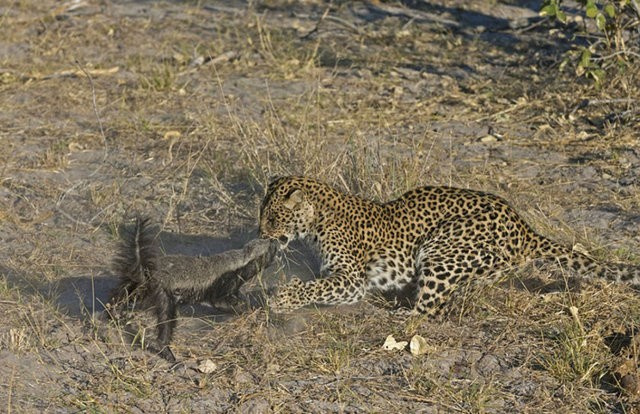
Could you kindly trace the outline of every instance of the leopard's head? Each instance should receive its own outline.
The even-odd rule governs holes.
[[[260,236],[263,238],[280,240],[283,248],[287,246],[290,241],[303,237],[310,231],[313,224],[315,210],[313,204],[309,201],[309,196],[302,187],[296,181],[281,177],[270,184],[260,209]]]

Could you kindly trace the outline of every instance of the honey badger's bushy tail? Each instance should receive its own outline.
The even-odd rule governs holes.
[[[150,218],[137,217],[133,229],[126,231],[121,240],[114,260],[113,269],[120,279],[120,288],[126,289],[129,294],[138,288],[144,288],[148,279],[157,269],[157,259],[159,255],[159,251],[155,240],[157,233],[157,229],[150,225]]]
[[[176,304],[174,296],[152,277],[158,268],[159,249],[155,240],[158,232],[155,226],[151,226],[149,218],[136,217],[133,229],[124,233],[118,248],[113,264],[113,269],[119,279],[118,286],[113,290],[109,303],[109,313],[113,319],[115,309],[130,302],[132,298],[136,298],[143,307],[152,307],[157,318],[158,342],[156,351],[163,357],[171,362],[176,360],[168,345],[171,339],[172,333],[176,323]]]

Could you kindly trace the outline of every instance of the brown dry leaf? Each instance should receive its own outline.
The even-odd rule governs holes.
[[[32,79],[40,80],[44,80],[56,78],[77,77],[85,76],[87,74],[91,76],[96,76],[109,75],[114,74],[118,72],[120,68],[117,66],[109,68],[103,69],[85,69],[84,71],[79,69],[73,69],[65,70],[57,72],[51,74],[43,75],[35,73],[31,75]]]

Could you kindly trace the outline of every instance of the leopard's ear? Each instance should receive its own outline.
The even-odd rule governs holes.
[[[283,204],[287,209],[292,210],[296,209],[304,202],[305,198],[303,191],[299,189],[294,189],[285,196]]]

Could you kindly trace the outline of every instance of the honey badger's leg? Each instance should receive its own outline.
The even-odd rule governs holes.
[[[175,298],[171,292],[164,288],[157,286],[152,291],[149,298],[154,307],[154,312],[157,318],[158,323],[157,328],[157,340],[159,349],[156,350],[162,358],[174,363],[176,359],[169,346],[176,323],[176,303]]]

